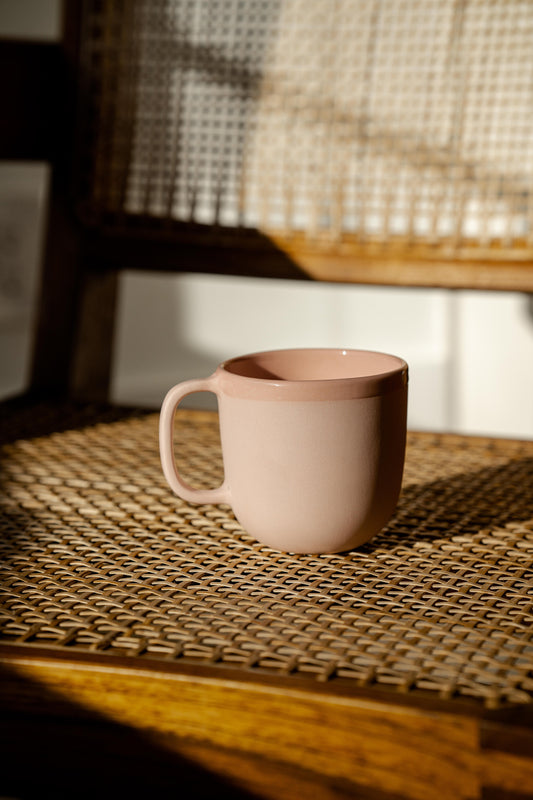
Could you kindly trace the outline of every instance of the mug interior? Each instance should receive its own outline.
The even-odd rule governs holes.
[[[316,381],[360,378],[383,375],[401,370],[405,363],[398,357],[380,352],[340,349],[295,349],[291,350],[269,351],[238,357],[224,363],[223,368],[229,373],[243,377],[273,381]]]

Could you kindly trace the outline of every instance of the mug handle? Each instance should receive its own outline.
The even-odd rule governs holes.
[[[196,489],[188,485],[179,474],[175,460],[173,438],[175,416],[180,402],[185,397],[196,392],[207,391],[216,394],[217,380],[215,374],[205,379],[199,379],[189,380],[178,384],[168,391],[162,405],[159,423],[159,438],[161,462],[164,475],[170,487],[174,493],[186,501],[198,504],[209,504],[230,503],[230,492],[225,480],[219,487],[212,489]]]

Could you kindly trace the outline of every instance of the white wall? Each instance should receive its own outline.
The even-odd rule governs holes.
[[[189,275],[159,276],[127,272],[122,275],[112,394],[116,402],[137,402],[157,407],[169,386],[185,378],[206,376],[224,359],[240,353],[275,347],[302,346],[358,347],[382,350],[404,356],[410,365],[410,392],[409,425],[415,428],[533,438],[533,316],[529,297],[519,294],[348,286]],[[209,405],[209,398],[201,396],[196,404]]]
[[[455,354],[454,389],[457,422],[460,429],[476,432],[496,432],[505,435],[533,438],[533,295],[510,294],[493,294],[486,292],[462,292],[457,295],[455,312],[457,322]]]
[[[48,179],[48,170],[45,164],[25,163],[9,164],[0,162],[0,397],[18,394],[27,384],[33,333],[33,325],[38,285]]]
[[[50,41],[58,38],[60,31],[61,0],[0,0],[0,35],[6,37],[36,39]]]
[[[450,295],[445,292],[331,285],[252,279],[185,275],[173,277],[129,273],[122,278],[113,393],[115,401],[130,402],[133,397],[144,403],[159,405],[165,392],[172,384],[185,377],[199,377],[209,374],[221,360],[240,353],[272,348],[318,346],[378,349],[403,355],[411,365],[411,419],[416,427],[449,428],[452,422],[446,388],[451,356],[448,335]],[[209,399],[197,398],[204,405]]]

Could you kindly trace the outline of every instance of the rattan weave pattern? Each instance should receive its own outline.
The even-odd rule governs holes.
[[[88,0],[82,58],[86,89],[83,157],[94,166],[94,178],[85,177],[86,202],[93,216],[130,213],[243,230],[249,228],[283,236],[296,232],[323,243],[380,243],[382,256],[390,243],[419,242],[447,259],[466,246],[470,258],[491,259],[500,254],[531,259],[533,204],[533,147],[530,122],[533,6],[522,0],[338,0],[333,4],[315,0],[246,0],[146,0],[103,2]]]
[[[221,663],[247,670],[262,669],[323,680],[344,677],[361,687],[375,682],[405,692],[423,688],[444,697],[470,696],[490,705],[533,702],[533,443],[410,433],[403,490],[396,516],[371,543],[349,554],[303,557],[272,551],[249,538],[226,506],[191,506],[172,496],[160,472],[156,414],[9,443],[3,447],[0,495],[1,568],[0,641],[130,656]],[[184,470],[195,485],[215,485],[222,475],[216,414],[181,411],[178,446]]]

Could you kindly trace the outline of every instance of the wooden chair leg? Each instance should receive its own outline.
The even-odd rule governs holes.
[[[33,356],[30,379],[30,391],[37,395],[68,396],[68,391],[73,339],[76,327],[77,313],[76,309],[79,293],[81,241],[70,211],[66,206],[57,183],[64,181],[64,177],[53,170],[49,199],[47,232],[42,263],[40,293],[35,329]]]
[[[112,363],[118,279],[117,271],[102,271],[86,269],[82,271],[77,325],[71,360],[70,393],[73,398],[85,401],[108,402]]]

